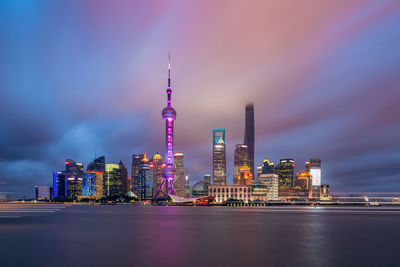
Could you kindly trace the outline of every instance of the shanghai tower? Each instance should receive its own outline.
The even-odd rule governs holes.
[[[173,148],[174,130],[174,121],[176,117],[176,110],[172,107],[171,102],[172,89],[171,89],[170,66],[170,61],[169,59],[168,70],[168,86],[166,91],[167,95],[167,107],[164,108],[162,112],[162,117],[165,122],[166,126],[165,135],[165,152],[166,150],[165,161],[166,165],[162,168],[161,173],[163,180],[160,186],[154,196],[154,199],[158,197],[161,193],[165,195],[177,195],[173,184],[176,174],[176,170],[174,167],[174,152]]]
[[[245,108],[245,125],[244,142],[248,147],[248,166],[250,167],[250,171],[252,175],[252,180],[254,183],[254,142],[255,138],[254,113],[254,105],[252,104],[247,104]]]

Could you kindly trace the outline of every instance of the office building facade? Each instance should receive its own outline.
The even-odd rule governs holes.
[[[156,192],[157,188],[159,188],[162,183],[163,180],[161,172],[162,169],[165,165],[163,161],[162,156],[158,153],[156,153],[151,159],[149,163],[150,170],[153,171],[154,181],[153,180],[154,188],[154,192]]]
[[[184,196],[185,198],[189,198],[190,196],[190,186],[189,177],[187,174],[185,177],[184,192]]]
[[[50,190],[51,191],[49,186],[37,186],[39,185],[35,186],[35,199],[38,200],[51,200],[52,196],[51,198]]]
[[[261,174],[257,183],[258,184],[262,184],[267,187],[268,192],[267,193],[267,200],[269,201],[278,200],[279,198],[279,176],[276,174]]]
[[[53,199],[57,201],[62,201],[66,200],[68,195],[67,186],[67,173],[64,171],[54,171],[53,174]]]
[[[138,183],[137,186],[137,195],[139,200],[150,200],[152,199],[155,192],[154,187],[154,175],[152,170],[150,170],[149,161],[146,156],[146,154],[145,154],[143,160],[142,158],[141,164],[137,178]]]
[[[204,177],[204,181],[205,181],[209,184],[211,184],[211,175],[209,174],[205,174]]]
[[[238,182],[237,180],[238,185],[252,185],[253,183],[251,174],[250,169],[251,168],[245,165],[246,166],[241,167],[240,170],[238,177]]]
[[[137,185],[138,183],[137,178],[141,164],[142,159],[144,158],[144,154],[133,154],[132,157],[131,170],[131,174],[130,189],[131,191],[136,193],[137,191]]]
[[[309,172],[299,172],[301,173],[296,173],[295,180],[295,187],[298,187],[300,190],[303,196],[306,196],[310,198],[312,197],[312,177]]]
[[[127,195],[130,189],[129,190],[128,172],[127,168],[126,168],[121,159],[121,161],[119,163],[119,167],[121,174],[121,194],[123,195]]]
[[[245,144],[237,144],[236,146],[235,144],[234,156],[234,160],[233,179],[233,184],[238,184],[238,178],[240,174],[240,169],[245,166],[247,166],[248,160],[248,153],[249,155],[248,146]]]
[[[176,176],[174,182],[174,186],[176,191],[176,195],[183,197],[184,195],[184,186],[185,182],[184,169],[184,154],[181,152],[178,152],[174,153],[174,165],[176,172]]]
[[[114,164],[110,163],[105,165],[105,168],[103,184],[103,190],[106,196],[109,197],[121,196],[122,194],[122,187],[121,172],[120,165],[118,164]]]
[[[280,188],[285,187],[293,187],[294,181],[294,160],[289,158],[287,159],[282,159],[280,160],[279,169],[279,186]]]
[[[77,200],[80,195],[82,195],[82,185],[84,166],[82,163],[78,163],[68,158],[65,162],[66,169],[65,171],[67,174],[67,193],[68,191],[67,197],[70,201],[75,200]]]

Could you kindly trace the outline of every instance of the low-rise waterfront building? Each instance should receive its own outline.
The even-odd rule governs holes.
[[[35,186],[35,199],[38,200],[51,200],[51,188],[48,186],[37,186],[39,185]]]
[[[215,197],[215,201],[218,203],[222,203],[227,201],[229,199],[241,200],[247,203],[252,200],[252,186],[244,185],[210,185],[208,189],[209,189],[209,195]]]

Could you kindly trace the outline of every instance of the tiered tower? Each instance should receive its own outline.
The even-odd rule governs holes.
[[[169,56],[168,73],[168,86],[166,91],[167,95],[167,107],[164,108],[162,112],[162,117],[166,124],[165,141],[166,139],[166,151],[165,162],[166,166],[162,168],[161,173],[163,179],[162,183],[155,194],[154,199],[158,197],[161,193],[165,195],[177,195],[173,184],[176,174],[176,170],[174,167],[174,154],[173,150],[174,130],[174,121],[176,118],[176,113],[175,109],[171,105],[171,99],[172,91],[171,87],[170,68],[170,58]]]

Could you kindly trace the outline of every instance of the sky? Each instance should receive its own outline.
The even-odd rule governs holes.
[[[212,173],[212,128],[226,128],[227,162],[227,182],[232,184],[234,144],[244,143],[244,111],[246,103],[255,103],[255,162],[260,163],[267,157],[276,163],[282,158],[294,158],[296,172],[302,171],[307,160],[314,157],[322,159],[322,183],[330,184],[331,192],[400,192],[400,2],[381,0],[289,1],[125,1],[79,0],[61,1],[20,1],[2,0],[0,7],[0,194],[33,197],[35,185],[52,185],[52,170],[63,170],[66,158],[87,164],[96,156],[105,155],[108,164],[123,161],[130,171],[131,155],[146,152],[151,156],[158,152],[164,156],[164,124],[160,114],[166,103],[168,53],[171,52],[172,104],[178,113],[175,123],[175,150],[184,152],[185,170],[192,184],[203,179],[203,174]]]

